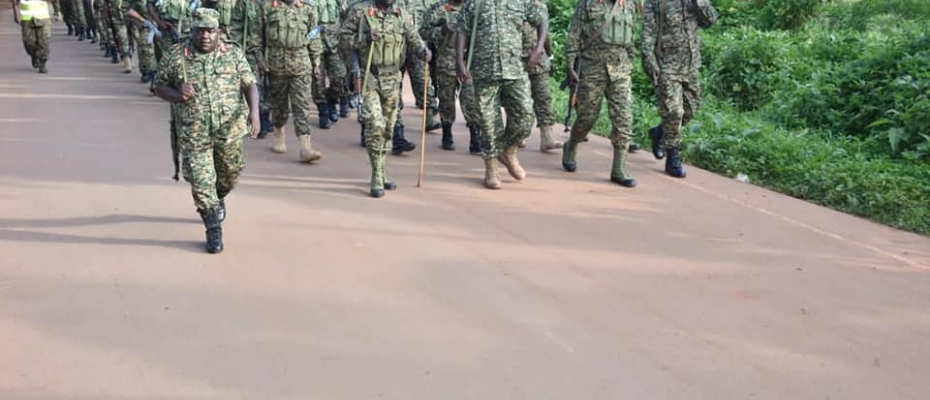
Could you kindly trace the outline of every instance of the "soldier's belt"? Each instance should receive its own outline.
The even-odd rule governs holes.
[[[399,73],[401,70],[401,66],[371,66],[371,71],[370,69],[371,74],[376,75],[386,75]]]

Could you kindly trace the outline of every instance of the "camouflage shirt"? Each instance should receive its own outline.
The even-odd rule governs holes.
[[[339,39],[339,31],[341,26],[342,18],[346,8],[345,0],[314,0],[311,4],[315,7],[321,29],[322,43],[326,49],[337,52]]]
[[[341,40],[349,51],[358,51],[361,67],[364,68],[370,51],[370,47],[385,46],[393,45],[385,39],[389,36],[397,36],[403,42],[399,44],[399,53],[395,59],[379,66],[377,61],[372,60],[372,71],[377,67],[382,73],[392,73],[399,72],[407,57],[414,56],[426,47],[409,15],[396,5],[387,12],[383,12],[369,3],[359,3],[349,11],[341,29]],[[368,39],[373,26],[379,33],[381,38],[372,46]],[[381,51],[386,60],[389,52]]]
[[[219,24],[220,28],[227,32],[229,31],[229,26],[231,22],[231,17],[237,0],[204,0],[202,6],[203,7],[215,9],[220,13]]]
[[[154,5],[159,12],[159,17],[163,20],[169,21],[173,23],[180,22],[179,26],[174,26],[177,30],[176,33],[182,40],[190,36],[191,30],[191,11],[189,2],[186,0],[147,0],[147,2]],[[163,32],[163,35],[167,33]]]
[[[645,0],[643,6],[643,22],[642,43],[643,65],[647,73],[654,71],[671,76],[690,76],[697,75],[701,66],[700,43],[698,32],[699,24],[713,24],[717,18],[716,12],[707,0]],[[665,4],[660,10],[659,4]]]
[[[522,58],[522,32],[524,21],[535,27],[541,23],[542,17],[535,6],[536,0],[468,0],[458,14],[455,23],[458,33],[470,38],[474,26],[476,38],[480,38],[480,45],[473,46],[471,73],[474,81],[489,81],[505,79],[520,79],[527,75]],[[477,20],[477,26],[473,25]]]
[[[428,42],[431,48],[435,49],[434,54],[436,72],[441,72],[454,75],[456,70],[456,32],[453,30],[446,30],[446,23],[454,23],[456,16],[462,7],[462,4],[454,5],[450,2],[444,3],[437,3],[430,7],[427,11],[421,24],[419,30],[421,37]]]
[[[290,4],[283,0],[263,0],[262,9],[263,32],[253,32],[252,35],[260,36],[257,40],[261,41],[264,34],[264,53],[269,72],[274,75],[293,76],[298,76],[312,73],[314,65],[320,65],[321,53],[317,50],[321,48],[319,33],[312,38],[308,38],[312,31],[317,28],[318,18],[313,7],[302,0],[293,0]]]
[[[410,16],[414,25],[418,27],[420,26],[428,9],[430,9],[433,5],[438,3],[438,0],[398,0],[398,3]]]
[[[615,65],[619,64],[631,71],[634,54],[633,41],[633,35],[636,6],[633,1],[615,0],[619,3],[599,0],[579,0],[569,25],[569,30],[565,48],[566,60],[570,61],[580,54],[582,61],[582,68],[593,67],[597,65],[611,64]],[[623,30],[626,27],[626,32],[614,32],[614,30]],[[604,38],[612,38],[617,40],[610,40]]]
[[[220,45],[211,53],[202,53],[196,50],[192,43],[174,45],[163,58],[155,79],[155,86],[168,86],[180,90],[184,82],[192,85],[196,94],[194,98],[184,103],[175,103],[177,121],[179,125],[179,138],[182,148],[194,150],[203,150],[211,147],[213,138],[229,138],[238,137],[246,133],[233,131],[233,127],[242,126],[247,114],[243,93],[244,89],[255,83],[255,78],[252,73],[242,51],[237,47]]]
[[[253,35],[254,32],[262,32],[263,26],[261,16],[261,9],[262,5],[261,0],[237,0],[232,12],[228,34],[229,41],[240,46],[245,53],[247,58],[251,64],[256,63],[261,57],[263,49],[262,35]]]

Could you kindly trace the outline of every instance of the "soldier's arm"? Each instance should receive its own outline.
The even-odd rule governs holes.
[[[442,10],[435,5],[433,5],[425,14],[418,28],[420,36],[425,40],[430,41],[434,41],[435,29],[442,24],[436,9]]]
[[[358,50],[359,46],[358,40],[359,38],[358,31],[361,18],[361,14],[359,6],[354,6],[347,12],[340,29],[340,35],[339,42],[344,51],[348,53]]]
[[[267,25],[265,21],[267,17],[265,3],[262,3],[259,7],[258,17],[260,25],[260,29],[255,29],[250,32],[249,47],[249,54],[254,56],[255,59],[259,68],[263,70],[267,68],[265,57],[267,44],[265,39],[266,35],[265,28],[266,30]]]
[[[537,42],[533,53],[537,57],[543,53],[545,49],[545,43],[549,28],[547,10],[546,6],[537,0],[526,0],[525,5],[525,13],[524,20],[537,28]]]
[[[322,51],[323,47],[322,42],[322,35],[318,34],[315,38],[309,40],[308,45],[308,51],[310,56],[311,62],[313,66],[320,66],[322,62]],[[319,20],[314,7],[309,7],[308,11],[308,32],[316,28],[319,24]]]
[[[230,16],[230,25],[227,32],[230,41],[236,43],[241,43],[244,34],[245,12],[245,5],[244,0],[236,0]],[[244,52],[247,49],[243,49]]]
[[[182,79],[180,72],[180,63],[183,62],[180,58],[181,46],[173,46],[161,61],[154,81],[153,88],[156,95],[166,101],[173,103],[181,102],[182,98],[182,94],[179,89]]]
[[[643,18],[641,38],[642,63],[645,73],[655,81],[655,76],[658,72],[658,66],[655,54],[655,49],[657,45],[657,15],[654,0],[644,0],[643,5]]]
[[[579,0],[575,8],[572,18],[569,23],[569,27],[565,47],[564,49],[567,65],[571,66],[574,62],[574,60],[579,54],[581,45],[583,38],[583,21],[585,20],[586,0]]]

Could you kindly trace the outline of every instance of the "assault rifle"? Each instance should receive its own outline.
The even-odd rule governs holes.
[[[570,90],[567,109],[563,124],[565,127],[564,132],[570,132],[570,123],[572,112],[576,105],[577,101],[577,91],[579,82],[576,81],[573,85],[569,85],[569,76],[565,76],[567,77],[560,83],[559,88],[562,92],[571,86]],[[576,75],[580,77],[581,58],[580,55],[575,57],[572,68]]]

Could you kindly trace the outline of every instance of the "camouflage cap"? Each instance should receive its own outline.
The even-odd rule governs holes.
[[[217,10],[208,8],[198,8],[193,13],[193,21],[192,26],[195,28],[219,28],[219,20],[220,14]]]

